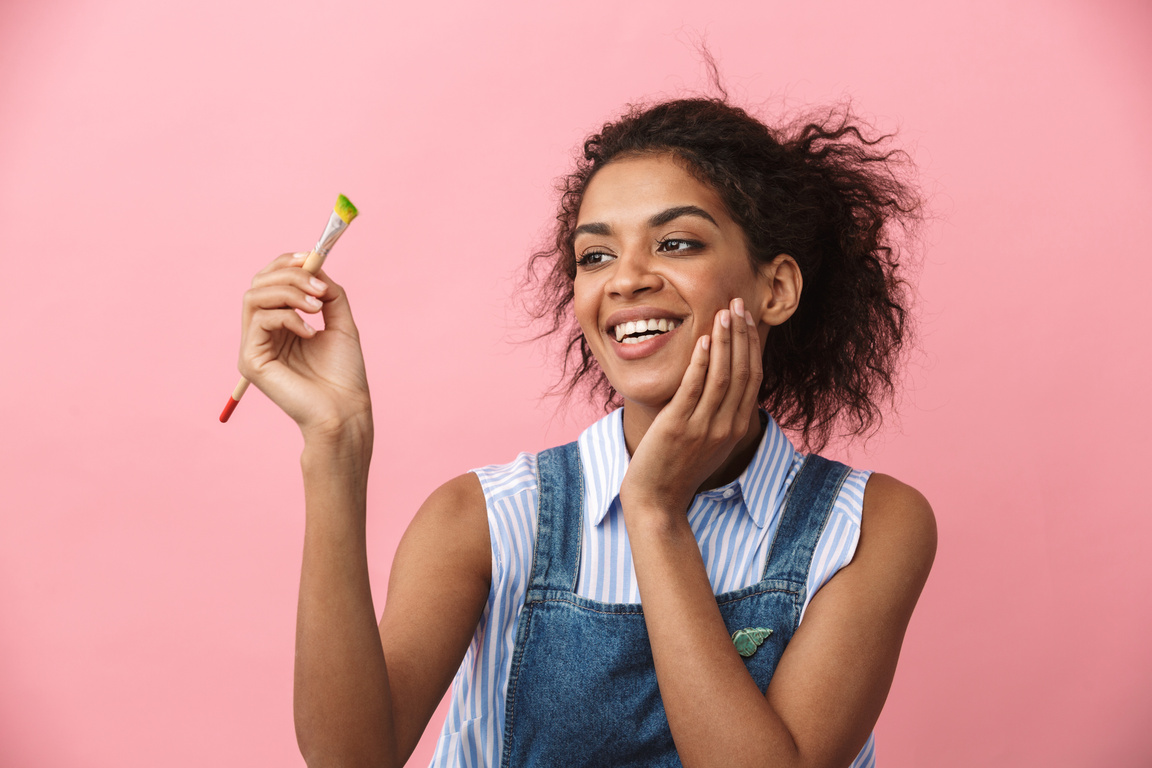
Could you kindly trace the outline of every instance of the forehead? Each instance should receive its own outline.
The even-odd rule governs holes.
[[[728,219],[724,204],[714,189],[689,172],[683,162],[670,154],[638,156],[615,160],[602,167],[590,181],[583,197],[577,218],[577,225],[591,222],[624,223],[646,220],[655,214],[673,207],[695,205],[709,212],[719,222],[721,218]]]

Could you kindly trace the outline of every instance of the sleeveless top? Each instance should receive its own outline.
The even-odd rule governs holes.
[[[521,454],[513,464],[477,469],[486,496],[493,547],[492,591],[473,640],[453,684],[450,710],[431,765],[436,766],[548,765],[557,749],[567,755],[561,764],[678,765],[660,703],[617,494],[628,464],[619,410],[586,429],[577,444],[533,455]],[[816,528],[807,530],[808,544],[794,542],[783,511],[806,458],[794,450],[769,416],[754,460],[736,482],[698,495],[687,513],[730,631],[771,629],[748,659],[749,670],[763,691],[784,647],[814,592],[852,558],[858,538],[863,492],[869,473],[848,470]],[[600,750],[576,759],[567,741],[551,742],[529,734],[553,733],[559,707],[566,722],[578,721],[595,730],[577,741]],[[581,493],[562,493],[563,512],[546,512],[545,491],[556,479]],[[852,767],[875,765],[871,736]],[[562,575],[559,583],[538,568],[541,557],[554,565],[544,571]],[[807,558],[780,558],[798,546]],[[567,687],[558,692],[547,685],[566,680]],[[615,644],[614,652],[587,649]],[[774,611],[784,618],[756,620]],[[636,691],[639,699],[621,695],[621,691]],[[565,627],[558,633],[537,629]]]

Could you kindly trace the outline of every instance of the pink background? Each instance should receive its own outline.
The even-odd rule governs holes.
[[[279,252],[310,247],[340,191],[364,212],[328,264],[350,290],[364,337],[378,420],[370,529],[374,590],[381,601],[394,544],[421,500],[440,482],[467,469],[568,440],[590,419],[589,411],[539,399],[555,368],[538,347],[514,343],[525,335],[512,299],[519,269],[551,218],[551,187],[580,139],[632,99],[685,93],[706,83],[691,41],[704,32],[736,99],[769,113],[850,97],[882,129],[897,129],[920,166],[933,209],[920,282],[920,338],[900,419],[870,444],[837,455],[910,481],[932,500],[939,520],[940,550],[877,733],[881,766],[1138,766],[1152,761],[1152,559],[1148,555],[1149,324],[1152,84],[1152,11],[1145,2],[920,2],[370,3],[5,0],[0,6],[0,230],[4,241],[0,387],[0,765],[40,768],[299,764],[290,711],[294,610],[303,520],[297,432],[254,390],[227,427],[215,420],[234,382],[240,297],[253,273]],[[427,762],[437,722],[412,763]]]

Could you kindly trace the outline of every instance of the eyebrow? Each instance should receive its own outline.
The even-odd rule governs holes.
[[[703,219],[719,227],[714,217],[705,210],[697,206],[691,205],[685,205],[667,209],[656,214],[649,218],[648,223],[649,228],[662,226],[682,217],[689,216]],[[612,230],[608,224],[600,222],[592,222],[576,227],[573,231],[572,236],[573,240],[581,234],[589,234],[601,236],[611,235]]]

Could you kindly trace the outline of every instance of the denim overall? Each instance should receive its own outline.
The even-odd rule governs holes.
[[[580,597],[575,593],[580,560],[583,510],[583,479],[577,442],[541,452],[538,457],[538,523],[531,576],[518,626],[507,692],[501,766],[518,768],[536,766],[680,766],[660,695],[642,609],[640,604],[608,604]],[[767,628],[773,631],[744,662],[762,692],[766,689],[782,654],[797,627],[806,596],[808,573],[813,553],[849,467],[810,455],[791,484],[760,583],[716,597],[728,631]]]

